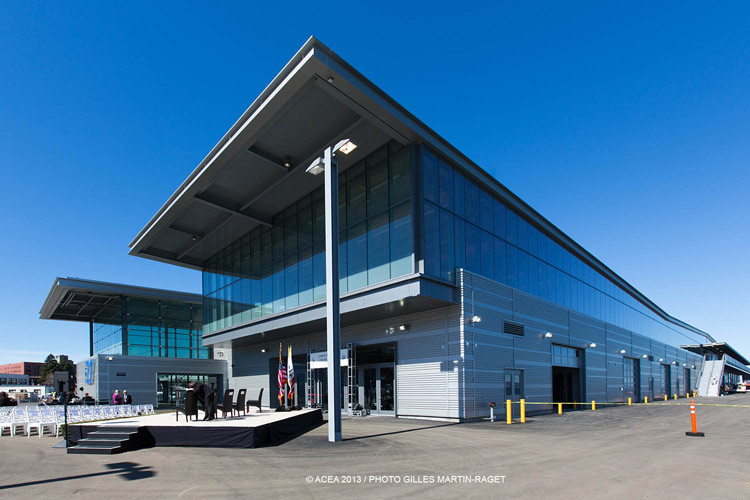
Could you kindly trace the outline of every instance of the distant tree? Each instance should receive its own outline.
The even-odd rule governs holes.
[[[49,354],[46,358],[40,370],[40,383],[47,385],[54,385],[54,372],[59,371],[66,371],[73,376],[75,375],[75,367],[70,360],[66,360],[59,364],[53,354]]]
[[[56,371],[58,364],[53,354],[50,353],[46,358],[40,370],[40,383],[47,385],[53,385],[54,371]]]

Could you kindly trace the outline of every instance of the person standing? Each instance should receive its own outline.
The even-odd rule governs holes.
[[[116,389],[113,394],[112,399],[113,404],[115,405],[119,405],[123,403],[123,399],[119,392],[120,391]]]
[[[193,391],[196,398],[203,406],[205,414],[203,420],[213,420],[216,412],[214,397],[215,390],[200,382],[190,382],[187,387]]]
[[[123,400],[124,404],[132,404],[132,396],[127,392],[129,391],[125,390],[123,392]]]

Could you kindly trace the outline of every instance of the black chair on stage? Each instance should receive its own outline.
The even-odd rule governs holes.
[[[191,389],[190,391],[186,391],[184,406],[177,405],[176,410],[176,420],[179,421],[179,414],[182,413],[186,416],[186,420],[189,421],[191,416],[195,416],[195,420],[198,420],[198,403],[194,393]]]
[[[227,418],[227,414],[232,415],[233,409],[233,401],[234,389],[225,389],[224,396],[222,405],[217,407],[217,411],[221,409],[223,418]]]
[[[233,405],[233,415],[236,410],[238,417],[241,413],[246,414],[246,409],[245,405],[246,395],[247,389],[239,389],[236,402]]]
[[[248,400],[246,403],[246,412],[249,411],[250,406],[255,406],[258,408],[258,412],[262,412],[261,405],[261,401],[263,392],[263,388],[261,388],[259,395],[257,399],[258,400]]]

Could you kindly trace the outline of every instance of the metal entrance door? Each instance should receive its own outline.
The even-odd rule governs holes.
[[[671,395],[671,371],[670,369],[671,365],[661,364],[662,378],[662,393],[668,397],[672,396]]]
[[[359,375],[360,401],[364,409],[369,410],[371,414],[388,415],[395,415],[395,372],[393,363],[382,363],[384,364],[366,365],[361,365],[359,369]]]
[[[520,406],[517,402],[524,398],[523,385],[523,371],[514,369],[505,369],[505,400],[509,399],[513,401],[512,408],[512,413],[514,418],[520,417]]]
[[[653,402],[655,396],[654,391],[654,379],[653,377],[649,377],[649,396]]]
[[[631,398],[636,401],[640,401],[640,382],[639,378],[640,373],[639,360],[632,358],[623,358],[623,392],[624,398]]]
[[[685,390],[688,396],[689,396],[692,391],[691,376],[691,369],[689,368],[685,368],[684,370],[685,386]]]

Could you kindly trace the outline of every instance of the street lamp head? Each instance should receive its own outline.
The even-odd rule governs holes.
[[[333,149],[334,154],[340,151],[342,153],[346,155],[350,154],[353,150],[357,148],[357,144],[349,139],[343,139],[336,144]]]
[[[318,175],[324,172],[324,165],[325,165],[323,157],[318,157],[312,162],[306,170],[307,173],[314,175]]]

